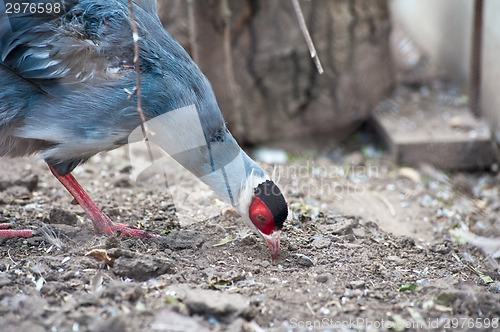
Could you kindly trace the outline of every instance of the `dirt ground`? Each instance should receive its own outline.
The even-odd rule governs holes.
[[[98,204],[116,221],[140,225],[150,231],[165,235],[165,239],[140,239],[94,235],[91,222],[52,175],[44,163],[36,158],[0,159],[0,222],[12,222],[15,228],[44,229],[44,234],[34,238],[0,239],[0,331],[208,331],[405,330],[496,330],[500,323],[500,285],[498,241],[493,240],[481,250],[463,242],[472,233],[449,233],[453,229],[468,229],[473,233],[493,239],[500,237],[500,227],[497,220],[500,204],[498,192],[500,176],[493,171],[477,173],[444,173],[429,166],[415,169],[397,167],[361,133],[349,147],[338,147],[318,153],[291,154],[288,162],[279,168],[280,180],[292,212],[282,235],[282,252],[278,261],[272,264],[264,241],[247,230],[239,218],[205,189],[187,182],[181,187],[194,204],[179,217],[182,206],[171,199],[165,186],[154,181],[132,181],[127,149],[121,149],[99,155],[73,172]],[[474,238],[480,245],[489,243],[481,238]]]

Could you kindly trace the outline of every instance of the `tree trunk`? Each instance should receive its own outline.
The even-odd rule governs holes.
[[[299,26],[292,2],[288,0],[190,0],[168,0],[160,2],[160,16],[168,31],[174,35],[195,58],[201,68],[213,85],[219,104],[233,134],[244,143],[258,143],[299,139],[322,135],[340,139],[367,118],[377,102],[388,94],[394,81],[389,49],[390,20],[387,0],[316,0],[300,2],[306,22],[324,68],[324,74],[319,75]]]

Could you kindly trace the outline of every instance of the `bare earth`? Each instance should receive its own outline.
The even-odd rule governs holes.
[[[273,264],[262,240],[248,231],[236,215],[199,184],[187,182],[178,187],[192,204],[189,209],[173,202],[165,186],[154,181],[132,181],[126,149],[98,155],[74,173],[99,205],[116,221],[140,225],[153,232],[166,235],[164,239],[149,240],[94,235],[92,224],[79,207],[70,204],[72,198],[52,176],[43,162],[35,158],[0,160],[0,222],[12,222],[15,228],[43,229],[53,235],[0,240],[0,331],[240,331],[371,330],[496,330],[500,323],[500,273],[494,248],[489,254],[457,240],[448,232],[455,227],[467,227],[476,234],[493,238],[500,236],[498,186],[500,178],[493,173],[467,174],[445,174],[429,167],[421,169],[400,169],[367,144],[360,153],[338,150],[329,154],[335,158],[298,156],[282,167],[280,185],[285,188],[292,214],[282,235],[282,253],[278,262]]]

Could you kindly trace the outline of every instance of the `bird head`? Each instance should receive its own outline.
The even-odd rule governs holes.
[[[263,237],[270,251],[272,260],[278,259],[280,248],[280,236],[281,230],[288,215],[288,207],[285,199],[280,189],[267,175],[261,168],[253,164],[254,168],[252,172],[248,175],[241,191],[238,209],[244,220],[259,234]]]
[[[272,259],[274,260],[279,256],[280,242],[280,233],[288,214],[288,209],[287,204],[278,186],[272,180],[266,180],[255,187],[252,196],[248,211],[249,219],[266,241],[268,247],[270,251]]]

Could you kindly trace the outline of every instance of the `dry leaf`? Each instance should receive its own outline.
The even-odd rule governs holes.
[[[108,255],[106,250],[104,249],[93,249],[85,254],[85,256],[90,256],[98,260],[104,261],[105,262],[109,265],[111,266],[113,265],[113,261]]]

